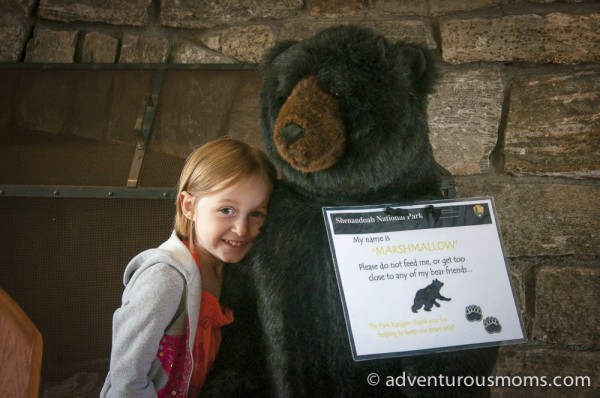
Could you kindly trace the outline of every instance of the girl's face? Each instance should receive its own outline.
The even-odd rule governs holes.
[[[222,262],[229,263],[237,263],[248,253],[265,220],[268,202],[271,191],[271,184],[264,178],[260,176],[253,176],[241,180],[226,189],[198,198],[193,197],[187,192],[182,192],[182,207],[184,215],[189,219],[194,221],[195,247],[200,257],[201,264],[208,266]]]

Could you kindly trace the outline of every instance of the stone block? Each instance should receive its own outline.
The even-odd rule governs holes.
[[[393,0],[368,0],[367,5],[370,13],[377,15],[397,15],[401,16],[412,15],[427,16],[429,13],[429,2],[421,0],[405,0],[401,1]]]
[[[400,21],[390,20],[363,20],[355,24],[370,28],[383,35],[392,42],[401,41],[420,44],[430,49],[436,48],[437,44],[434,37],[432,27],[428,22],[421,20],[404,20]],[[278,40],[301,40],[310,37],[322,29],[342,24],[338,22],[328,21],[311,21],[309,22],[291,22],[283,24],[279,29]]]
[[[30,28],[29,29],[28,19],[30,15],[34,0],[5,0],[0,3],[0,43],[3,43],[0,47],[0,62],[17,62],[21,61],[23,50],[27,42]]]
[[[95,32],[92,32],[85,35],[83,42],[83,48],[81,58],[81,62],[86,63],[107,63],[111,64],[115,62],[118,48],[118,39]]]
[[[78,32],[74,31],[61,31],[43,28],[35,28],[34,35],[27,45],[27,51],[25,61],[33,63],[72,63],[74,60],[75,49]]]
[[[443,71],[442,78],[436,87],[435,93],[431,96],[428,111],[430,131],[430,136],[436,160],[455,175],[466,175],[490,171],[490,155],[498,140],[498,130],[502,111],[503,93],[502,73],[495,69],[454,70],[448,69]]]
[[[239,63],[236,59],[218,52],[207,49],[206,47],[189,41],[185,41],[174,45],[171,51],[170,59],[172,63],[187,64],[224,64]]]
[[[363,15],[364,11],[363,0],[307,0],[306,5],[308,15],[313,17],[328,18],[353,17],[359,17]]]
[[[457,197],[492,196],[495,201],[506,254],[510,257],[533,256],[600,256],[600,189],[600,185],[589,184],[581,185],[551,181],[542,184],[536,179],[499,178],[488,175],[480,178],[464,177],[456,179]]]
[[[121,54],[119,61],[121,63],[163,63],[166,61],[169,48],[169,43],[166,38],[154,36],[139,35],[125,34],[122,40]]]
[[[528,0],[529,2],[534,3],[539,3],[546,4],[559,2],[557,3],[581,3],[587,1],[595,1],[593,0],[547,0]]]
[[[517,61],[541,63],[573,64],[589,62],[598,62],[600,58],[600,13],[581,14],[550,13],[544,16],[532,14],[522,15],[511,15],[494,18],[445,19],[439,23],[443,50],[443,59],[447,62],[454,64],[474,62],[510,62]]]
[[[491,389],[491,398],[558,398],[569,396],[587,398],[597,397],[600,392],[597,376],[600,371],[600,357],[594,352],[583,352],[553,349],[537,348],[529,344],[521,346],[505,346],[500,349],[494,379],[496,386]]]
[[[227,56],[232,57],[242,62],[251,63],[259,63],[267,49],[274,45],[274,35],[270,27],[265,25],[252,25],[244,27],[232,27],[227,29],[216,31],[210,31],[201,35],[201,39],[206,46]]]
[[[430,0],[426,1],[420,0],[405,0],[401,1],[393,0],[368,0],[370,12],[377,15],[417,15],[426,16],[439,15],[447,13],[470,11],[488,7],[497,6],[501,4],[501,0],[455,0],[451,1],[445,0]]]
[[[7,18],[7,15],[0,15],[0,43],[4,43],[0,48],[0,62],[19,62],[21,58],[23,49],[27,41],[28,30],[27,29],[27,25],[25,21],[21,22]]]
[[[203,28],[249,21],[256,19],[283,19],[293,16],[301,11],[303,7],[303,0],[258,1],[254,0],[228,0],[220,1],[198,0],[160,0],[160,8],[159,21],[161,25],[180,28]]]
[[[600,283],[600,268],[567,267],[541,269],[537,275],[536,288],[536,303],[533,334],[534,341],[555,346],[589,350],[598,350],[600,346],[600,295],[597,290]]]
[[[40,0],[38,15],[42,18],[47,19],[68,22],[80,21],[85,22],[96,22],[117,25],[142,26],[148,23],[149,16],[152,0],[104,0],[100,1],[94,0]]]
[[[510,104],[505,132],[505,171],[515,175],[523,175],[527,174],[575,177],[600,178],[600,72],[578,72],[561,75],[537,76],[516,80],[512,86]]]
[[[429,0],[429,15],[438,15],[459,12],[464,12],[486,8],[494,7],[502,5],[502,0],[455,0],[451,1],[445,0]]]
[[[532,312],[528,305],[527,299],[529,267],[518,259],[509,258],[507,261],[507,266],[510,272],[512,285],[518,309],[521,315],[526,335],[531,328],[531,323],[529,314]]]

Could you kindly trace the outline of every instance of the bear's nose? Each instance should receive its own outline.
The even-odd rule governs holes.
[[[291,123],[281,129],[281,136],[288,145],[292,144],[294,142],[302,136],[305,130],[300,126],[294,123]]]

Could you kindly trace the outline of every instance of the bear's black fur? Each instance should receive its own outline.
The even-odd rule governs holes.
[[[393,43],[367,29],[348,25],[327,29],[304,41],[279,43],[267,53],[262,63],[263,84],[260,98],[262,131],[266,152],[280,170],[283,179],[275,188],[267,220],[252,252],[252,278],[256,286],[257,308],[264,338],[269,388],[268,395],[282,397],[358,397],[384,395],[401,396],[486,396],[487,388],[423,387],[409,385],[408,376],[484,376],[492,373],[497,349],[491,348],[355,362],[352,358],[348,334],[322,212],[323,206],[394,203],[440,198],[436,166],[428,137],[427,96],[432,90],[436,75],[431,55],[425,49],[404,43]],[[242,374],[247,363],[228,363],[230,375]],[[404,377],[405,386],[386,387],[388,377]],[[378,386],[370,386],[366,376],[376,372],[381,380]],[[224,346],[232,343],[224,336]],[[239,352],[249,347],[237,346]]]
[[[211,397],[217,398],[230,397],[267,397],[271,395],[269,391],[270,379],[268,375],[262,329],[257,312],[256,294],[251,276],[251,266],[248,262],[248,257],[240,264],[227,264],[223,269],[223,280],[220,303],[231,308],[234,314],[234,323],[222,328],[222,343],[212,370],[208,373],[206,381],[200,396],[204,398]]]

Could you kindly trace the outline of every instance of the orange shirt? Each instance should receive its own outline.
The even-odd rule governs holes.
[[[192,354],[194,362],[192,376],[188,393],[188,397],[197,397],[202,388],[208,372],[210,371],[216,358],[221,342],[221,328],[233,322],[234,318],[231,309],[227,307],[222,308],[217,298],[210,293],[202,290],[201,302],[198,325],[196,332]],[[200,261],[196,253],[192,253],[198,267],[201,271]],[[188,246],[188,242],[183,242]]]

